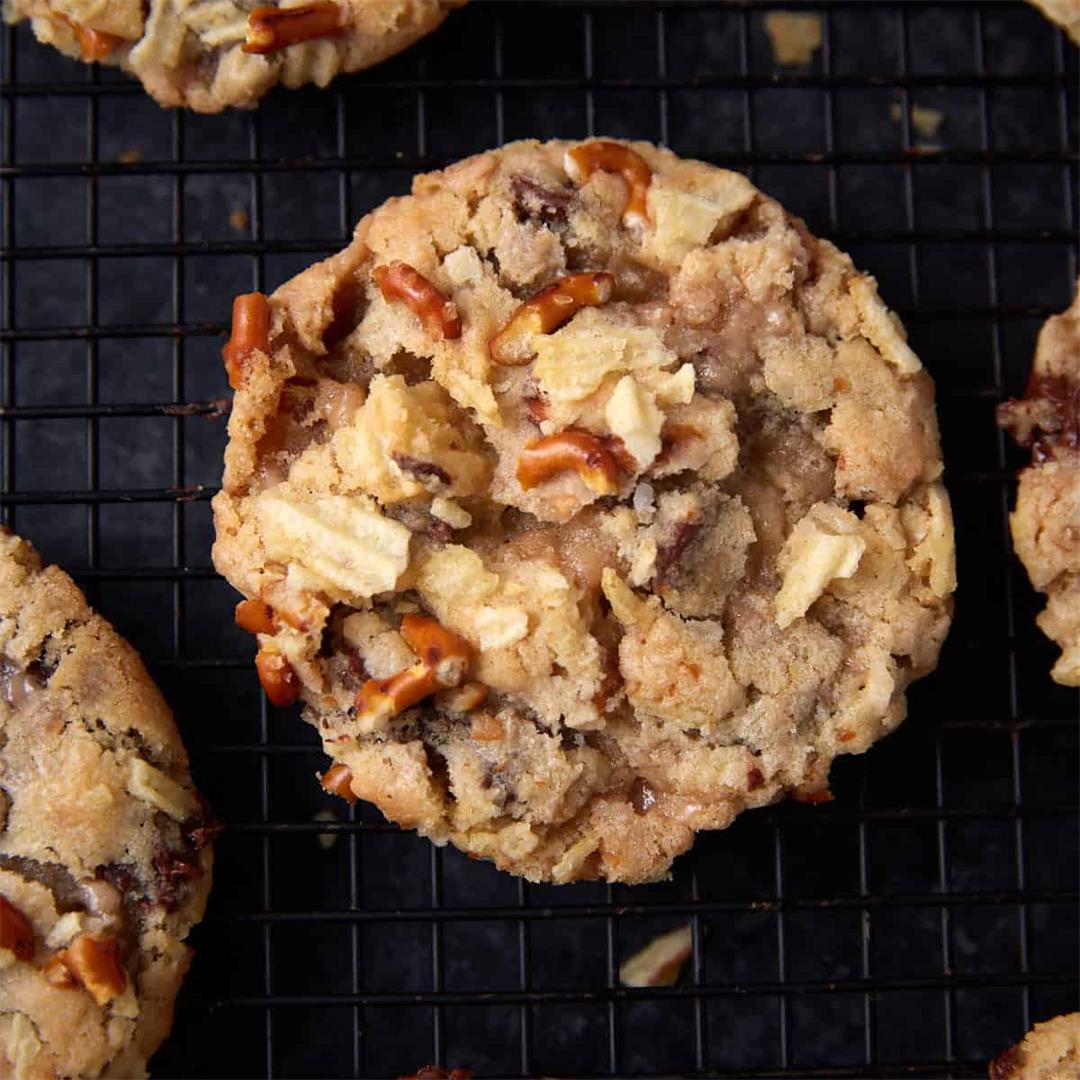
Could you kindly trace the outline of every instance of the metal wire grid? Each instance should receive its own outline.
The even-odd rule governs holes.
[[[1062,306],[1075,271],[1075,67],[1064,41],[1019,7],[986,3],[821,3],[825,44],[811,72],[778,72],[762,56],[761,16],[773,3],[568,3],[530,6],[476,1],[412,54],[319,94],[276,95],[254,114],[215,120],[146,111],[133,83],[51,58],[21,30],[3,32],[2,392],[0,498],[4,519],[67,565],[147,657],[177,709],[201,784],[230,825],[219,847],[217,888],[171,1041],[157,1060],[157,1075],[395,1075],[427,1062],[474,1065],[482,1075],[982,1075],[985,1058],[1034,1022],[1075,1002],[1075,781],[1068,763],[1077,701],[1046,686],[1047,650],[1029,624],[1036,603],[1009,558],[1005,518],[1013,453],[986,434],[993,402],[1021,387],[1036,325]],[[832,807],[780,807],[700,842],[667,887],[529,887],[401,834],[364,809],[343,820],[313,820],[321,802],[308,776],[321,760],[305,729],[257,699],[244,644],[226,628],[231,599],[208,565],[208,507],[222,442],[224,382],[216,356],[232,291],[268,287],[341,243],[357,216],[417,172],[520,134],[584,136],[597,130],[659,139],[686,154],[743,169],[882,276],[938,380],[965,580],[972,584],[938,676],[912,693],[912,720],[880,750],[836,767]],[[618,989],[618,960],[656,931],[690,920],[694,957],[681,986],[647,992]],[[1016,92],[1052,96],[1056,140],[1000,147],[996,96]],[[974,144],[920,151],[909,107],[928,97],[973,120]],[[1036,223],[999,221],[1001,169],[1042,185],[1055,176],[1060,204]],[[845,107],[881,92],[899,106],[899,145],[841,139]],[[976,214],[926,215],[921,180],[942,166],[976,176]],[[922,66],[913,26],[940,17],[968,27],[969,63]],[[897,182],[898,214],[853,225],[848,211],[858,170]],[[894,69],[850,64],[854,9],[893,34]],[[1002,17],[1012,30],[1047,43],[1050,63],[995,69],[990,40]],[[226,191],[247,204],[250,230],[203,232],[194,191]],[[823,102],[820,142],[781,132],[764,101],[779,91],[796,114],[805,99]],[[686,38],[716,17],[734,63],[685,72]],[[686,102],[713,94],[734,110],[736,137],[714,142],[687,120]],[[960,323],[986,348],[980,367],[947,367],[935,347]],[[987,295],[941,289],[939,256],[969,270],[982,265]],[[372,104],[389,105],[392,139],[357,145],[355,126]],[[1029,248],[1041,293],[1024,297],[1008,267]],[[153,216],[120,194],[126,234],[104,193],[133,179]],[[532,40],[547,22],[564,35],[555,58]],[[117,151],[124,117],[132,146],[152,146],[142,157]],[[981,626],[980,588],[1004,621]],[[971,844],[1006,870],[972,869]],[[62,210],[82,187],[83,222]],[[907,879],[891,866],[929,861]],[[905,967],[907,950],[930,957]],[[411,148],[395,141],[414,126]]]

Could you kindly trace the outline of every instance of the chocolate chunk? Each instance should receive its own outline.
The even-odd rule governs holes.
[[[631,788],[631,802],[636,813],[640,815],[647,814],[657,801],[657,796],[655,791],[645,779],[639,777],[634,782]]]
[[[1023,398],[1009,400],[998,407],[998,423],[1009,430],[1020,445],[1031,448],[1034,462],[1039,463],[1066,453],[1080,453],[1080,383],[1060,376],[1046,376],[1033,374],[1029,381]]]
[[[185,824],[184,837],[197,852],[211,843],[224,831],[224,825],[212,817],[195,826]]]
[[[671,582],[676,575],[679,561],[687,548],[700,528],[701,523],[686,521],[678,524],[675,528],[671,542],[660,549],[657,558],[657,567],[655,577],[658,584],[663,585]]]
[[[747,791],[753,791],[763,786],[764,782],[764,777],[761,771],[757,767],[752,767],[748,770],[747,779]]]
[[[98,880],[105,881],[117,888],[122,895],[126,896],[140,890],[140,883],[132,865],[125,863],[110,863],[96,867],[95,876]]]
[[[1017,1044],[1004,1051],[990,1062],[989,1071],[990,1080],[1016,1080],[1021,1074],[1020,1070],[1026,1062],[1026,1056],[1020,1045]]]
[[[453,529],[445,522],[432,516],[431,521],[425,533],[439,544],[448,544],[453,538]]]
[[[74,877],[67,867],[57,863],[43,862],[23,856],[13,855],[0,855],[0,869],[14,873],[28,881],[33,881],[48,888],[53,895],[57,910],[60,914],[83,909],[82,893]]]
[[[169,911],[175,910],[179,905],[186,890],[186,883],[201,877],[203,872],[198,853],[216,838],[223,830],[223,825],[214,818],[208,804],[200,798],[200,813],[186,820],[179,831],[179,836],[171,842],[163,843],[152,859],[157,881],[157,894],[160,902]]]
[[[539,221],[545,224],[562,223],[566,221],[569,206],[574,196],[573,191],[568,189],[549,188],[526,176],[519,174],[511,178],[515,207],[520,215],[527,220]]]
[[[395,453],[392,458],[400,468],[422,483],[429,478],[433,478],[443,485],[450,486],[451,478],[445,470],[433,463],[422,461],[407,455]]]
[[[163,849],[154,855],[153,864],[157,878],[157,893],[159,901],[168,912],[177,908],[185,891],[187,882],[201,877],[202,869],[197,862],[190,861],[190,857],[183,853],[172,853]]]
[[[323,335],[323,347],[329,351],[352,332],[363,318],[365,304],[365,287],[353,273],[339,281],[331,299],[332,318]]]

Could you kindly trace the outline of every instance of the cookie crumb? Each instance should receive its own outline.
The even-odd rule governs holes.
[[[118,157],[118,163],[126,165],[132,165],[141,162],[143,157],[142,151],[136,148],[130,148],[122,151]]]
[[[247,234],[250,226],[250,217],[247,211],[241,208],[233,210],[229,216],[229,226],[236,232],[242,234]]]
[[[782,66],[805,66],[811,63],[814,54],[823,44],[822,20],[820,15],[781,11],[767,13],[764,20],[765,31],[769,38],[775,62]]]
[[[321,832],[316,834],[316,838],[319,845],[323,850],[330,850],[335,846],[339,838],[339,834],[335,832]],[[312,820],[319,822],[332,822],[337,823],[339,819],[330,809],[322,809],[315,814]]]
[[[625,986],[638,988],[643,987],[670,986],[677,982],[683,966],[692,953],[692,927],[688,924],[673,931],[655,938],[644,948],[636,953],[621,965],[619,971],[620,982]]]
[[[945,119],[945,113],[938,109],[912,104],[909,113],[912,130],[923,139],[930,140],[936,139]],[[903,109],[901,103],[892,103],[890,107],[890,119],[895,122],[901,122],[903,115]]]

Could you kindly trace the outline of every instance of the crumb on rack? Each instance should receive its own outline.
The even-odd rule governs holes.
[[[689,924],[654,939],[646,946],[623,963],[619,970],[619,980],[625,987],[640,987],[671,986],[678,980],[682,968],[692,951],[692,930]]]
[[[936,139],[945,119],[945,113],[938,109],[912,104],[910,108],[910,121],[912,129],[921,139],[932,140]],[[890,107],[890,119],[895,122],[901,122],[903,115],[902,105],[894,102]]]
[[[247,234],[250,226],[250,217],[247,211],[241,208],[237,208],[232,211],[229,216],[229,225],[236,233]]]
[[[143,159],[142,151],[136,148],[129,148],[122,151],[119,155],[117,160],[120,164],[129,165],[138,163]]]
[[[764,24],[776,63],[783,66],[805,66],[811,62],[814,54],[823,44],[822,20],[819,14],[778,11],[766,14]]]
[[[329,850],[333,848],[338,840],[338,834],[335,832],[321,832],[316,834],[317,841],[320,847],[325,850]],[[319,822],[337,822],[338,819],[331,809],[321,809],[314,815],[313,820]]]

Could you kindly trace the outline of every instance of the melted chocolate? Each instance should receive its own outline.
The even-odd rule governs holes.
[[[639,777],[633,783],[630,796],[632,805],[636,813],[640,815],[646,814],[657,802],[656,792],[647,781]]]
[[[1020,445],[1031,448],[1034,463],[1039,463],[1068,454],[1080,453],[1080,384],[1061,376],[1045,376],[1033,372],[1026,387],[1024,398],[1009,400],[999,408],[999,422],[1010,431]]]
[[[656,581],[658,585],[670,584],[676,575],[679,561],[700,528],[700,523],[690,522],[681,522],[676,526],[671,543],[660,549],[657,559]]]
[[[428,478],[433,478],[443,485],[451,484],[451,478],[446,471],[434,463],[422,461],[407,455],[397,453],[393,455],[394,462],[404,471],[408,473],[421,482]]]
[[[523,219],[541,222],[546,225],[566,222],[568,209],[574,195],[570,189],[549,188],[526,176],[519,174],[512,177],[511,184],[516,209]]]

